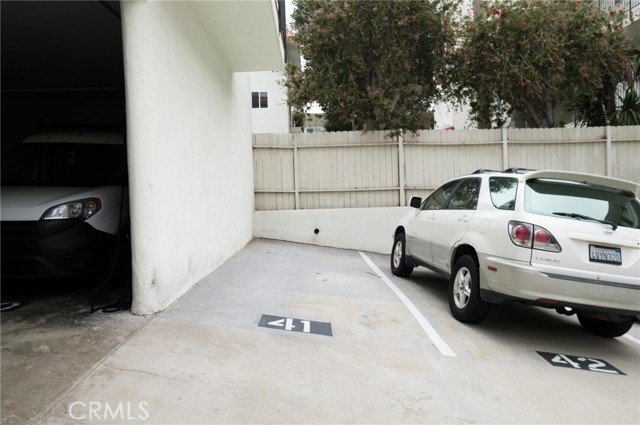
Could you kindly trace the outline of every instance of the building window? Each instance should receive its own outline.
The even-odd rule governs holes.
[[[267,108],[268,106],[268,96],[267,92],[252,92],[252,108]]]

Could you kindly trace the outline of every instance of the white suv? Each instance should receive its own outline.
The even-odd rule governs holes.
[[[405,216],[395,230],[391,259],[391,271],[398,276],[409,276],[415,266],[425,266],[449,278],[448,296],[451,313],[459,321],[472,323],[484,320],[491,304],[511,300],[554,309],[563,314],[576,314],[584,330],[601,336],[615,337],[629,331],[640,309],[640,184],[601,176],[569,172],[510,169],[503,172],[481,170],[445,183],[424,200],[415,197],[410,200],[413,210]]]
[[[12,149],[2,163],[2,184],[1,213],[2,279],[64,278],[96,276],[106,273],[114,263],[118,247],[128,248],[128,204],[126,160],[124,134],[120,132],[72,131],[43,133],[30,136]]]

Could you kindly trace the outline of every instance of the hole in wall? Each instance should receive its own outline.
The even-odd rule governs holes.
[[[315,230],[314,228],[314,234],[317,235],[318,235],[320,231],[319,230],[317,227]]]

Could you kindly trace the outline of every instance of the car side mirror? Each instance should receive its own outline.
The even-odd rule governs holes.
[[[410,206],[414,208],[420,208],[422,202],[422,198],[420,197],[412,197],[410,201]]]

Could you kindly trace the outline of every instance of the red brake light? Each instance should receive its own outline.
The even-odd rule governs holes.
[[[516,227],[514,232],[515,234],[516,239],[520,241],[526,242],[530,240],[531,236],[530,230],[524,225],[518,225],[520,226]]]
[[[517,222],[509,222],[509,235],[512,241],[515,245],[527,248],[532,248],[532,238],[533,226],[529,224],[525,223]]]
[[[543,227],[534,226],[535,238],[533,248],[536,249],[554,252],[560,252],[561,248],[553,235]]]
[[[535,234],[535,242],[539,243],[548,244],[553,238],[551,234],[547,231],[544,229],[539,229]]]
[[[547,230],[545,228],[527,223],[513,221],[509,223],[509,235],[513,243],[518,246],[522,247],[554,252],[560,252],[561,248],[553,235]]]

